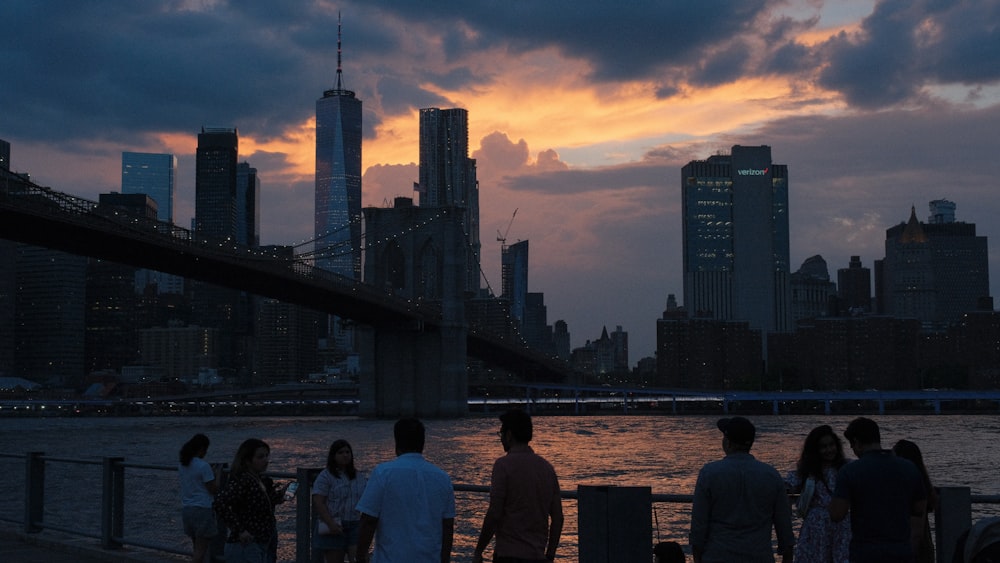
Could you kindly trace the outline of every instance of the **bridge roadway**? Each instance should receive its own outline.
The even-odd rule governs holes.
[[[196,240],[192,232],[169,223],[135,216],[98,203],[40,186],[17,174],[0,168],[0,238],[164,272],[277,299],[287,303],[297,304],[372,326],[387,325],[411,327],[415,330],[434,330],[440,327],[441,313],[437,304],[399,298],[377,288],[297,261],[280,258],[261,249],[238,245],[230,241]],[[515,342],[503,339],[478,327],[468,327],[466,354],[534,380],[564,380],[569,372],[568,364],[545,356]]]

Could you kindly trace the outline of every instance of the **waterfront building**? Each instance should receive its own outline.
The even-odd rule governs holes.
[[[770,146],[737,146],[728,154],[713,155],[706,160],[692,161],[683,167],[681,175],[682,189],[684,300],[688,313],[691,317],[747,321],[751,329],[761,331],[763,335],[790,330],[788,173],[786,165],[772,163]]]
[[[687,312],[677,306],[671,299],[661,318],[657,320],[657,386],[707,390],[761,389],[763,385],[762,376],[763,355],[760,331],[751,328],[748,321],[734,321],[700,317],[688,317]]]
[[[565,361],[569,361],[570,357],[571,339],[567,323],[563,320],[557,320],[553,326],[553,338],[554,352],[557,357]]]
[[[198,137],[198,144],[196,156],[195,200],[195,229],[197,237],[204,240],[235,241],[237,226],[237,181],[238,133],[236,129],[203,127]]]
[[[173,211],[176,187],[177,158],[172,154],[129,152],[122,152],[121,194],[145,194],[156,202],[157,220],[173,224]],[[148,288],[155,288],[157,294],[169,293],[180,295],[184,290],[184,281],[182,277],[146,269],[136,270],[135,289],[138,293],[145,293]]]
[[[237,202],[238,150],[238,133],[236,129],[203,127],[198,137],[196,168],[195,236],[199,239],[233,244],[237,242],[238,209]],[[249,299],[239,291],[210,284],[197,282],[192,284],[193,322],[201,326],[218,329],[218,367],[223,377],[233,378],[243,383],[250,383],[249,367],[251,320]]]
[[[356,280],[361,280],[362,233],[361,229],[362,167],[362,103],[353,91],[346,89],[343,84],[341,50],[340,24],[338,20],[338,40],[336,84],[333,89],[325,90],[322,97],[316,101],[316,135],[314,227],[316,266]]]
[[[0,239],[0,377],[12,377],[15,357],[15,304],[17,293],[16,266],[16,242]]]
[[[237,183],[236,202],[237,216],[236,239],[239,244],[257,248],[260,244],[260,180],[256,168],[251,167],[246,161],[237,164]]]
[[[989,272],[987,238],[976,234],[976,224],[955,221],[954,204],[946,200],[937,200],[930,203],[931,215],[927,223],[920,223],[912,206],[909,221],[886,229],[885,258],[876,273],[876,283],[880,288],[879,312],[896,317],[917,318],[928,328],[938,327],[959,320],[964,313],[977,310],[982,299],[989,297]]]
[[[10,143],[0,138],[0,169],[10,170],[10,153],[11,147]]]
[[[77,386],[83,384],[85,373],[85,350],[84,343],[86,298],[87,258],[62,252],[19,243],[16,248],[15,265],[18,291],[15,303],[15,358],[13,375],[41,383],[56,385]]]
[[[861,316],[857,317],[823,317],[800,321],[796,333],[777,335],[769,341],[769,379],[781,389],[844,390],[864,390],[868,389],[891,390],[920,388],[921,355],[920,323],[914,319],[902,319],[884,316]]]
[[[197,378],[199,373],[206,370],[214,370],[218,367],[219,333],[218,329],[195,326],[183,326],[179,323],[172,322],[167,326],[144,329],[140,331],[142,364],[162,368],[164,377],[171,380],[176,379],[189,382]]]
[[[544,302],[544,292],[527,292],[524,313],[521,323],[521,333],[525,344],[537,351],[550,356],[554,354],[553,332],[552,326],[547,324],[547,308]]]
[[[529,248],[528,241],[524,240],[511,245],[502,244],[501,253],[501,297],[509,301],[512,321],[523,328],[528,289]]]
[[[91,257],[87,259],[85,333],[86,370],[88,374],[110,370],[119,373],[123,366],[135,363],[140,357],[138,337],[139,323],[139,296],[134,289],[138,268],[115,262]],[[98,209],[107,214],[120,214],[155,221],[158,216],[158,203],[149,194],[140,193],[107,193],[99,195]]]
[[[121,194],[145,194],[152,198],[157,203],[157,220],[172,223],[176,183],[177,159],[173,154],[165,154],[130,152],[122,152]]]
[[[851,256],[848,268],[838,269],[837,292],[842,309],[852,313],[856,312],[861,313],[870,312],[872,296],[871,289],[871,270],[862,266],[860,256]]]
[[[791,306],[793,320],[797,321],[803,319],[836,314],[835,308],[836,286],[830,279],[826,261],[818,254],[805,260],[799,270],[790,276]],[[831,306],[834,310],[831,314]]]
[[[462,225],[465,237],[468,268],[465,291],[472,294],[479,293],[480,280],[481,249],[479,227],[479,192],[475,159],[468,158],[468,110],[457,108],[451,109],[425,108],[420,110],[419,157],[419,182],[416,186],[419,196],[419,207],[436,207],[455,206],[463,209]]]

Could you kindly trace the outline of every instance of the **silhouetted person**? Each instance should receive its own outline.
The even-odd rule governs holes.
[[[915,562],[920,563],[935,563],[935,550],[929,524],[929,513],[934,511],[937,507],[938,499],[923,460],[922,452],[914,442],[907,440],[899,440],[893,447],[893,452],[899,457],[908,460],[916,466],[921,476],[927,496],[926,509],[923,516],[922,523],[923,530],[917,548]]]
[[[533,425],[530,415],[520,410],[511,410],[500,416],[501,425],[498,435],[506,455],[496,460],[492,470],[489,505],[473,557],[473,563],[482,563],[484,551],[495,534],[496,540],[493,555],[493,563],[519,563],[552,561],[555,557],[563,525],[563,516],[558,478],[551,464],[533,451],[529,444],[533,436]]]
[[[686,556],[681,545],[675,541],[659,542],[654,548],[653,553],[655,557],[655,563],[686,563]]]
[[[376,540],[375,557],[376,563],[449,563],[454,531],[455,503],[451,480],[445,472],[424,459],[425,427],[416,418],[403,418],[394,425],[396,459],[378,465],[372,472],[357,508],[361,515],[356,562],[366,562],[372,539]]]
[[[850,562],[855,563],[907,563],[911,561],[922,533],[923,519],[926,507],[926,492],[918,470],[912,463],[896,456],[889,450],[882,449],[878,425],[871,419],[858,417],[849,424],[844,435],[858,459],[842,467],[838,474],[834,496],[829,508],[831,520],[838,523],[850,513],[852,533],[850,548]]]
[[[776,532],[779,552],[784,563],[792,562],[794,539],[791,521],[791,510],[784,482],[775,468],[757,460],[749,453],[755,438],[755,426],[744,417],[721,418],[717,424],[723,435],[722,446],[726,456],[721,460],[708,463],[700,471],[696,482],[691,518],[690,543],[695,563],[774,562],[771,528]]]

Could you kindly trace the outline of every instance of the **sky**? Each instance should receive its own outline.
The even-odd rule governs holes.
[[[386,206],[395,196],[416,196],[419,108],[467,108],[471,157],[478,159],[484,285],[500,293],[500,232],[508,243],[529,240],[529,291],[544,292],[549,324],[565,319],[575,348],[619,326],[630,334],[630,363],[655,352],[655,325],[671,293],[683,304],[681,241],[681,166],[742,145],[769,145],[774,163],[788,165],[792,269],[814,254],[825,258],[832,278],[857,254],[866,268],[884,256],[885,229],[909,219],[911,208],[926,222],[930,200],[947,199],[957,203],[956,217],[990,239],[991,291],[996,296],[1000,282],[1000,131],[1000,3],[990,0],[703,0],[698,2],[558,0],[478,0],[240,1],[6,0],[0,6],[0,138],[11,143],[11,167],[45,186],[90,199],[120,189],[122,151],[174,153],[179,160],[174,222],[186,228],[194,214],[194,156],[200,127],[237,127],[241,158],[257,168],[261,179],[261,243],[299,244],[312,239],[315,101],[336,84],[338,13],[342,19],[343,81],[364,102],[363,206]]]

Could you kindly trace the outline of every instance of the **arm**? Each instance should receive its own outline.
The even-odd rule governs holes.
[[[549,515],[550,521],[547,546],[545,554],[549,560],[554,560],[557,548],[561,537],[561,533],[564,521],[561,502],[561,497],[557,494],[553,500]]]
[[[454,518],[446,518],[442,520],[442,543],[440,559],[441,563],[450,563],[451,557],[451,552],[453,544],[454,528]]]
[[[338,535],[343,531],[339,523],[330,513],[327,504],[328,496],[320,494],[313,494],[312,499],[314,511],[322,522],[324,522],[329,529],[331,534]]]
[[[784,487],[784,483],[779,481],[776,487],[775,503],[773,511],[774,515],[774,520],[773,524],[777,540],[779,552],[782,558],[783,563],[791,563],[793,557],[795,537],[792,526],[791,507]]]
[[[359,527],[356,560],[359,563],[364,563],[367,559],[368,553],[370,549],[372,541],[374,537],[378,522],[378,518],[362,512]]]
[[[700,472],[696,484],[692,504],[690,533],[689,536],[689,543],[691,547],[694,563],[701,563],[708,534],[709,501],[707,492],[705,488],[703,473]]]
[[[231,475],[229,481],[221,489],[213,502],[213,509],[231,531],[237,535],[242,543],[247,543],[253,540],[252,534],[242,522],[237,508],[245,493],[241,486],[242,480],[240,475],[235,476]]]
[[[833,497],[829,506],[829,512],[831,521],[836,522],[842,522],[846,517],[850,508],[850,501],[845,498]]]
[[[482,563],[483,559],[483,553],[488,546],[493,537],[495,532],[497,519],[495,511],[495,500],[491,498],[489,507],[483,521],[481,532],[474,551],[472,561],[474,563]]]
[[[910,511],[911,543],[915,554],[917,552],[922,538],[924,525],[926,517],[927,502],[925,498],[912,503]]]

